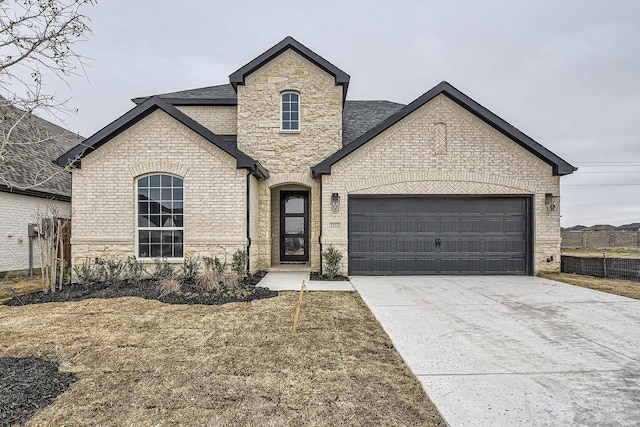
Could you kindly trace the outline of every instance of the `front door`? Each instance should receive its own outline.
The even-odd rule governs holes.
[[[280,258],[281,262],[307,262],[309,259],[309,247],[308,192],[298,191],[282,191],[280,195]]]

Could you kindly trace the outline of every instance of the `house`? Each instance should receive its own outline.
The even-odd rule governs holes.
[[[77,145],[81,140],[79,136],[41,118],[18,109],[4,98],[0,98],[0,130],[4,141],[7,137],[11,144],[4,153],[0,153],[4,160],[0,162],[0,277],[9,274],[22,274],[28,272],[29,268],[39,268],[40,264],[36,228],[29,228],[29,224],[35,223],[38,215],[43,216],[53,213],[68,219],[71,211],[71,177],[52,163],[60,156]]]
[[[185,256],[227,256],[239,249],[248,249],[250,271],[299,262],[315,272],[322,268],[321,253],[329,244],[343,252],[343,270],[350,274],[534,274],[543,270],[559,270],[560,253],[560,213],[558,204],[560,176],[571,174],[575,168],[449,84],[442,82],[407,105],[384,101],[351,101],[346,98],[351,76],[289,36],[231,74],[227,84],[133,99],[137,106],[58,159],[60,166],[77,157],[73,178],[73,207],[72,250],[75,263],[94,257],[122,257],[134,255],[147,262],[162,256],[171,262],[182,262]]]

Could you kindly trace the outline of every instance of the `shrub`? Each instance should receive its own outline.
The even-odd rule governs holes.
[[[182,275],[185,280],[189,281],[193,281],[199,273],[200,267],[200,262],[198,257],[192,258],[194,257],[185,258],[182,268]]]
[[[104,281],[112,283],[116,288],[119,287],[123,279],[124,271],[124,263],[119,260],[104,260],[98,259],[100,264],[103,266]]]
[[[140,281],[145,273],[145,269],[144,264],[139,261],[133,256],[128,256],[124,263],[124,278],[132,282],[137,285]]]
[[[72,268],[78,279],[79,283],[84,284],[90,284],[104,281],[104,278],[106,274],[105,268],[103,264],[103,260],[96,258],[94,263],[89,258],[85,258],[85,261],[80,265],[76,265]]]
[[[237,276],[241,277],[245,277],[247,274],[247,269],[248,255],[245,249],[238,249],[233,255],[231,265],[231,269]]]
[[[176,274],[175,269],[172,265],[167,262],[165,258],[159,259],[154,259],[155,267],[154,271],[152,274],[152,278],[159,281],[165,279],[174,278]]]
[[[235,288],[239,286],[241,277],[244,277],[233,273],[231,274],[225,274],[221,276],[221,282],[224,287],[228,289],[230,289]]]
[[[324,270],[327,276],[332,279],[339,274],[340,268],[340,264],[343,254],[332,246],[334,245],[328,245],[326,249],[322,253],[324,264]]]

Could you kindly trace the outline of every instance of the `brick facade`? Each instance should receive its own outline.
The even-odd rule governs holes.
[[[81,169],[74,169],[72,201],[74,213],[72,224],[72,254],[74,264],[83,262],[86,257],[123,258],[136,252],[135,182],[138,177],[149,173],[162,172],[176,175],[184,178],[184,231],[185,255],[216,255],[230,259],[235,249],[246,247],[246,170],[237,169],[235,159],[163,112],[158,110],[115,137],[106,144],[84,157]]]
[[[560,266],[560,211],[550,211],[544,203],[545,193],[559,194],[559,177],[553,175],[551,166],[532,154],[445,96],[439,95],[404,119],[332,166],[331,175],[323,176],[323,205],[322,244],[331,244],[343,252],[343,270],[347,271],[348,212],[346,199],[352,194],[492,195],[534,195],[534,269],[536,273],[549,270],[558,271]],[[343,205],[339,212],[331,212],[330,197],[334,191],[341,195]],[[546,262],[552,255],[554,261]]]

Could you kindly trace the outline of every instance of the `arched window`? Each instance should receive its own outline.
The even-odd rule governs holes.
[[[298,131],[300,127],[299,111],[300,112],[299,94],[295,92],[284,92],[281,96],[281,130],[288,131]]]
[[[137,178],[137,255],[141,258],[183,258],[183,238],[184,234],[183,217],[184,213],[183,204],[183,178],[167,174],[153,174]]]

